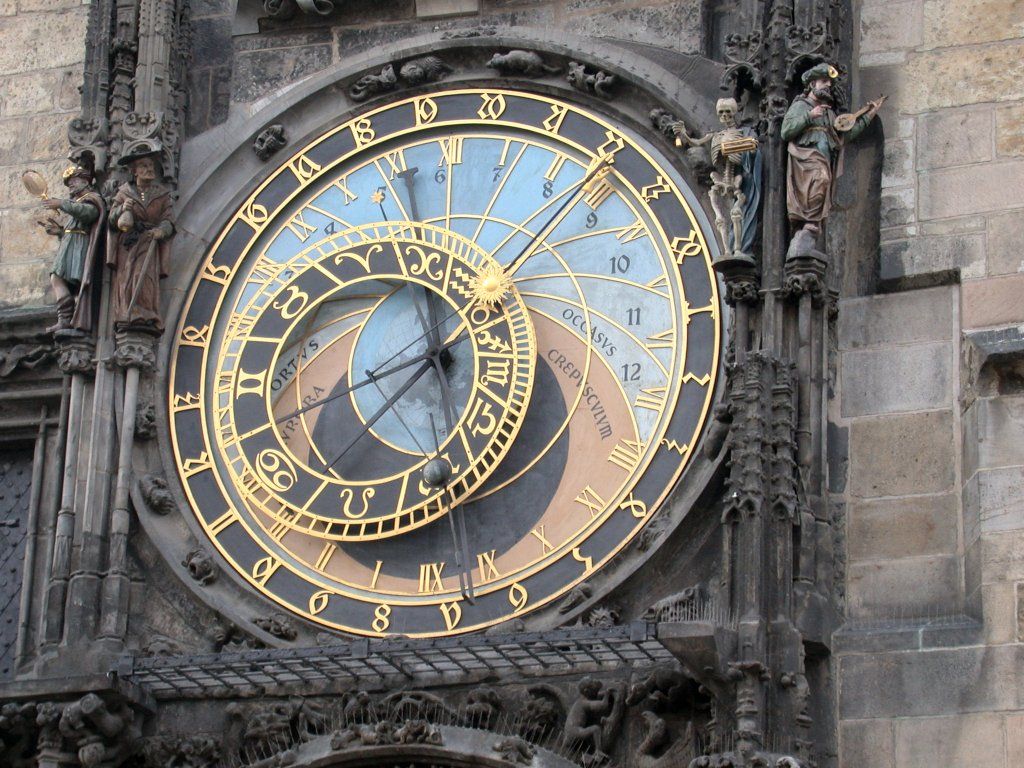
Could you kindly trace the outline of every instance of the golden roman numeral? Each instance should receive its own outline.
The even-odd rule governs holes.
[[[210,534],[215,537],[217,536],[232,524],[239,521],[240,519],[236,510],[230,509],[211,522],[208,527]]]
[[[542,554],[545,555],[554,550],[553,546],[545,536],[545,525],[541,525],[536,528],[531,530],[531,534],[540,541],[542,548]]]
[[[370,588],[375,589],[379,578],[383,562],[377,559],[373,575],[371,579]]]
[[[628,472],[632,472],[639,464],[642,453],[644,447],[642,442],[626,440],[622,440],[618,444],[614,446],[608,459],[612,463],[622,468]]]
[[[494,561],[496,550],[491,549],[490,552],[481,553],[477,555],[481,583],[485,583],[494,579],[499,578],[501,574],[496,567]]]
[[[648,336],[646,347],[650,350],[664,348],[671,348],[675,343],[675,330],[671,328],[665,331]]]
[[[584,506],[588,508],[592,517],[596,517],[604,507],[606,502],[592,487],[587,485],[574,500]]]
[[[425,594],[443,592],[442,573],[445,563],[440,563],[428,563],[420,565],[419,576],[419,592]]]
[[[444,165],[450,166],[462,163],[462,153],[464,137],[459,136],[457,137],[448,137],[439,141],[442,157],[438,164],[438,168]]]
[[[551,106],[551,114],[542,123],[544,129],[551,133],[558,134],[563,122],[568,112],[568,106],[555,104]]]
[[[664,406],[667,393],[667,387],[653,387],[651,388],[641,389],[634,402],[634,406],[648,409],[658,411]]]
[[[326,542],[316,561],[314,566],[317,571],[324,572],[330,560],[337,551],[337,546],[332,542]]]
[[[647,235],[647,229],[639,219],[631,225],[623,228],[616,233],[616,238],[623,243],[627,243]]]
[[[344,205],[348,206],[351,201],[358,199],[358,195],[352,192],[347,185],[347,181],[348,175],[334,182],[333,186],[339,189],[343,195]]]
[[[394,179],[397,174],[407,170],[407,165],[403,149],[399,149],[394,152],[385,154],[383,159],[390,168],[390,174],[389,179]]]
[[[595,210],[615,191],[607,177],[611,170],[609,166],[604,166],[593,175],[583,188],[585,193],[584,201],[590,207]]]
[[[684,301],[684,305],[683,307],[687,324],[689,323],[690,319],[694,314],[703,313],[708,313],[713,318],[716,316],[715,305],[711,303],[703,307],[691,308],[689,304]]]
[[[554,181],[564,164],[568,158],[566,155],[560,153],[556,153],[551,163],[545,173],[544,178],[550,181]]]
[[[269,535],[276,541],[280,542],[287,533],[292,529],[288,522],[292,519],[299,513],[297,511],[293,512],[290,511],[283,514],[268,531]]]
[[[317,227],[309,224],[304,220],[302,211],[300,211],[287,223],[287,228],[303,243],[307,241],[312,233],[316,232]]]

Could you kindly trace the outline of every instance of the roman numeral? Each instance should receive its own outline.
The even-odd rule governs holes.
[[[541,525],[536,528],[531,530],[531,534],[540,541],[542,548],[542,553],[544,556],[555,549],[545,535],[545,525]]]
[[[652,387],[654,388],[641,389],[634,402],[634,406],[648,409],[658,411],[664,406],[667,393],[667,387]]]
[[[589,509],[592,518],[595,517],[601,512],[605,505],[605,501],[592,487],[587,485],[574,500]]]
[[[317,227],[309,224],[303,219],[302,211],[300,211],[288,222],[287,227],[302,243],[306,242],[312,234],[317,231]]]
[[[347,185],[347,176],[334,182],[333,186],[337,188],[343,195],[344,205],[348,206],[351,201],[358,199],[358,195],[352,192]]]
[[[477,555],[481,583],[484,583],[499,578],[501,574],[496,567],[494,561],[496,550],[492,550],[489,552],[481,553]]]
[[[675,330],[671,328],[665,331],[648,336],[646,347],[650,350],[665,348],[671,348],[675,343]]]
[[[403,149],[384,155],[384,159],[390,170],[390,174],[389,179],[394,179],[397,174],[407,170],[407,165]]]
[[[556,153],[551,163],[545,173],[544,178],[550,181],[554,181],[562,167],[568,158],[566,155],[560,153]]]
[[[262,397],[266,384],[267,370],[255,373],[248,373],[243,370],[239,369],[235,392],[235,396],[239,397],[243,395],[254,395]]]
[[[459,136],[446,138],[439,141],[442,157],[438,164],[439,168],[444,165],[450,166],[462,163],[462,153],[464,137]]]
[[[419,574],[419,583],[418,592],[425,594],[443,592],[442,573],[445,563],[440,563],[428,563],[420,565]]]
[[[632,472],[639,464],[642,453],[644,447],[642,442],[623,440],[614,446],[608,459],[612,463],[620,467],[628,472]]]
[[[316,561],[314,566],[317,571],[324,572],[330,560],[337,550],[337,546],[332,542],[326,542]]]
[[[623,228],[616,233],[616,238],[623,243],[631,242],[647,234],[646,228],[640,220],[636,220],[632,225]]]
[[[224,513],[209,524],[208,528],[211,535],[216,537],[228,527],[234,523],[239,521],[240,519],[236,511],[232,509]]]

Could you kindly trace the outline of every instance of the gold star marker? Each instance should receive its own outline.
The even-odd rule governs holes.
[[[383,191],[377,190],[371,194],[371,201],[378,204],[382,203],[385,198]]]

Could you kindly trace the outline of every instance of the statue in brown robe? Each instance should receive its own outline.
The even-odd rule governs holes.
[[[112,288],[113,309],[115,328],[147,331],[157,334],[163,331],[159,291],[160,279],[167,276],[170,239],[174,233],[171,190],[158,182],[158,168],[156,157],[160,150],[149,142],[124,155],[118,163],[128,166],[133,179],[119,188],[110,206],[109,223],[117,234],[108,241],[107,265],[115,270]]]

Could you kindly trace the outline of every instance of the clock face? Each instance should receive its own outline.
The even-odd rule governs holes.
[[[171,433],[179,473],[199,526],[239,576],[288,610],[331,628],[367,635],[437,636],[480,629],[544,606],[603,566],[644,528],[674,486],[694,449],[714,392],[720,341],[720,307],[705,222],[676,169],[633,132],[579,106],[525,91],[463,89],[410,98],[370,111],[324,134],[282,165],[236,211],[203,261],[176,330],[169,376]]]

